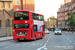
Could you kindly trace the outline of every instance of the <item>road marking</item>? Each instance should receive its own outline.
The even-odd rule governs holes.
[[[47,48],[44,48],[44,50],[47,50]]]
[[[23,46],[28,45],[30,43],[23,43],[22,47]]]
[[[2,44],[4,45],[0,45],[1,46],[8,44],[6,43]]]
[[[39,45],[41,43],[39,42],[35,45]]]
[[[13,47],[16,47],[20,45],[21,44],[18,44]]]
[[[63,35],[67,40],[70,40],[68,41],[72,43],[72,41],[68,38]]]
[[[36,50],[40,50],[47,47],[46,46],[46,45],[50,39],[52,35],[51,33],[51,35],[47,41],[44,45],[44,46],[41,47]]]

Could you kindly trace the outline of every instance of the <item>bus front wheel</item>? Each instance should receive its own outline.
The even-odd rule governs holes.
[[[42,40],[43,38],[43,33],[41,38]]]
[[[34,36],[34,42],[36,40],[36,36]]]

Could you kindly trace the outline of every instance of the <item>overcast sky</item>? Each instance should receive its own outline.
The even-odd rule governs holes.
[[[57,19],[57,12],[60,7],[60,4],[65,2],[63,1],[65,0],[35,0],[35,12],[42,14],[43,14],[45,19],[47,20],[47,18],[48,18],[52,15],[54,15]],[[38,10],[39,10],[39,11],[38,12]]]

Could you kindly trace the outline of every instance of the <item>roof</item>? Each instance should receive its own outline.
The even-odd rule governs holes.
[[[47,18],[50,19],[57,19],[55,18]]]
[[[32,11],[26,10],[17,10],[13,12],[25,11],[28,11],[33,13],[38,14],[42,16],[44,15],[37,13],[36,13]]]
[[[58,9],[59,10],[62,8],[64,8],[66,4],[68,5],[68,6],[72,3],[71,2],[65,4]],[[58,12],[59,12],[59,11],[58,11]]]
[[[64,8],[66,4],[65,4],[64,5],[59,8]],[[67,4],[68,5],[70,5],[72,3],[70,2],[68,3]]]
[[[11,9],[10,11],[6,11],[12,16],[13,16],[13,11],[15,10]]]

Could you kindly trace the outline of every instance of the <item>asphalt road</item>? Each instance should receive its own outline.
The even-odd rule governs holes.
[[[50,34],[46,34],[46,35],[43,39],[39,39],[35,41],[22,41],[20,42],[12,40],[0,42],[0,50],[75,50],[75,34],[68,33],[66,32],[62,32],[62,35],[54,35],[54,32],[50,32]]]

